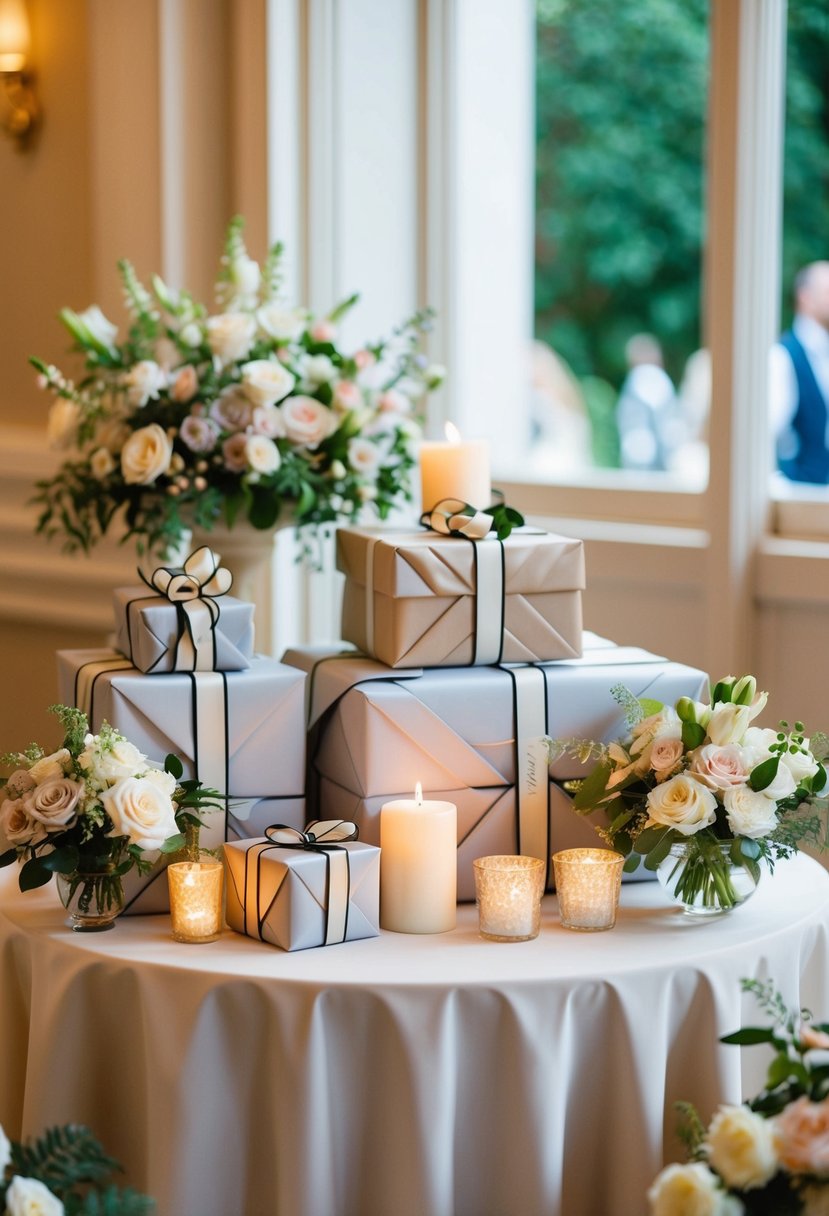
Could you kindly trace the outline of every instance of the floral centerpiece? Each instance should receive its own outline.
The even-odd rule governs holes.
[[[305,526],[355,518],[367,502],[385,519],[393,506],[410,497],[409,480],[419,428],[413,413],[415,401],[442,381],[443,369],[428,365],[418,350],[419,335],[429,327],[429,310],[418,312],[386,338],[347,352],[338,345],[338,325],[359,297],[351,296],[320,318],[281,300],[283,246],[275,243],[261,267],[248,255],[242,236],[243,222],[238,216],[229,226],[216,289],[219,311],[211,315],[186,292],[173,289],[155,275],[148,291],[127,260],[118,264],[131,325],[124,339],[96,305],[79,314],[66,308],[59,314],[85,359],[85,375],[76,385],[54,366],[32,358],[42,385],[54,394],[47,435],[53,447],[70,452],[54,476],[38,484],[39,532],[62,536],[66,548],[87,550],[107,532],[122,508],[128,536],[156,553],[170,552],[181,542],[185,529],[245,519],[258,529],[272,529],[281,519]]]
[[[610,846],[626,856],[625,870],[633,870],[643,861],[647,869],[658,871],[669,891],[691,911],[719,913],[739,904],[747,893],[740,883],[740,870],[754,888],[763,858],[769,864],[796,851],[800,840],[820,841],[823,824],[815,800],[827,781],[822,761],[829,753],[829,739],[821,734],[807,739],[802,723],[796,722],[793,730],[783,721],[778,731],[751,725],[766,706],[767,693],[758,693],[754,676],[721,679],[713,688],[708,705],[683,697],[672,707],[637,698],[621,685],[611,690],[625,711],[630,737],[606,746],[591,740],[556,740],[551,746],[553,759],[564,753],[599,760],[585,781],[575,783],[574,807],[582,816],[600,810],[604,821],[596,828]]]
[[[670,1165],[660,1173],[649,1192],[651,1216],[825,1216],[829,1209],[829,1023],[814,1023],[809,1012],[790,1013],[772,984],[743,979],[743,988],[754,993],[773,1021],[770,1027],[747,1027],[721,1039],[725,1043],[744,1045],[767,1043],[776,1051],[768,1070],[765,1088],[744,1106],[721,1106],[706,1129],[690,1104],[678,1104],[684,1118],[683,1134],[692,1163]]]
[[[0,832],[11,847],[0,855],[0,867],[21,861],[19,884],[23,891],[47,884],[55,873],[62,882],[61,899],[78,913],[108,922],[123,906],[122,877],[133,868],[144,874],[152,868],[158,852],[167,853],[184,848],[188,829],[199,828],[199,810],[215,803],[216,792],[204,789],[197,780],[181,781],[182,765],[176,756],[168,756],[163,771],[149,764],[145,755],[106,722],[98,734],[89,734],[87,717],[79,710],[61,705],[50,707],[64,725],[63,745],[50,754],[34,743],[23,752],[4,755],[1,762],[14,769],[2,783],[4,798],[0,807]]]
[[[80,1125],[69,1124],[49,1129],[36,1139],[23,1142],[10,1140],[0,1127],[0,1198],[7,1216],[144,1216],[156,1208],[153,1200],[128,1187],[121,1187],[111,1179],[122,1169],[119,1163],[107,1154],[89,1129]]]

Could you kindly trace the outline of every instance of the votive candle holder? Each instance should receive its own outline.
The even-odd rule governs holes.
[[[527,941],[537,937],[540,929],[541,901],[544,889],[545,865],[541,859],[525,856],[494,855],[477,859],[473,861],[480,936],[484,939],[501,942]]]
[[[624,859],[623,855],[607,849],[579,848],[557,852],[552,858],[562,927],[578,931],[588,932],[612,929],[616,921]]]
[[[202,943],[215,940],[222,933],[223,921],[223,863],[217,860],[174,862],[167,867],[170,901],[172,936],[177,941],[185,943]]]

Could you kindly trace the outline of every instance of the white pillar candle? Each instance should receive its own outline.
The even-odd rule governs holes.
[[[419,783],[415,798],[388,802],[382,806],[380,821],[380,922],[383,929],[408,933],[440,933],[454,928],[456,923],[457,849],[457,808],[453,803],[431,800],[423,801]]]
[[[429,511],[444,499],[459,499],[481,510],[490,506],[492,495],[491,487],[489,446],[486,440],[480,439],[461,440],[456,429],[447,424],[447,435],[454,433],[455,438],[444,441],[424,441],[419,448],[422,510]]]

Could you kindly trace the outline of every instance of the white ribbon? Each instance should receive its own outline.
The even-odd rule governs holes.
[[[134,670],[131,662],[120,655],[111,658],[90,662],[80,667],[76,673],[74,688],[74,705],[85,714],[89,723],[90,730],[94,731],[96,727],[94,720],[94,688],[97,677],[107,672],[128,671]]]
[[[227,594],[232,584],[232,574],[220,565],[220,557],[206,546],[202,546],[187,558],[182,569],[161,566],[155,569],[151,577],[151,586],[175,605],[183,615],[183,625],[179,632],[173,670],[182,671],[212,671],[215,665],[215,627],[221,612],[213,597]]]
[[[515,723],[517,760],[516,789],[518,808],[519,852],[524,855],[540,858],[549,871],[550,861],[549,818],[549,786],[547,752],[543,740],[547,733],[547,696],[545,673],[535,665],[509,668],[514,687]]]

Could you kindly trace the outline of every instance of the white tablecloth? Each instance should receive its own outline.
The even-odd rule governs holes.
[[[672,1105],[679,1097],[695,1101],[706,1118],[719,1100],[740,1100],[742,1084],[755,1092],[768,1060],[762,1047],[743,1052],[717,1044],[717,1037],[761,1016],[739,988],[740,976],[773,977],[789,1002],[802,1001],[829,1017],[829,876],[813,860],[803,857],[779,865],[748,904],[727,918],[699,925],[669,907],[656,883],[625,887],[619,923],[611,933],[579,935],[560,928],[554,898],[545,899],[542,933],[534,943],[495,944],[477,938],[475,907],[460,908],[457,931],[429,938],[383,933],[379,938],[290,955],[230,933],[206,946],[173,943],[167,917],[128,919],[101,936],[66,931],[54,890],[19,895],[14,876],[5,873],[0,890],[0,1040],[3,1044],[0,1120],[11,1134],[72,1120],[88,1123],[127,1167],[129,1182],[156,1195],[162,1216],[642,1216],[646,1187],[666,1157],[677,1156]]]

